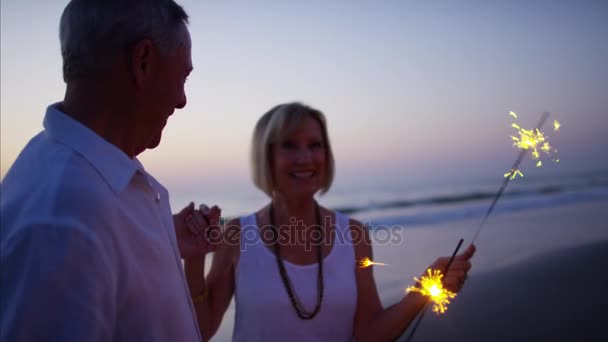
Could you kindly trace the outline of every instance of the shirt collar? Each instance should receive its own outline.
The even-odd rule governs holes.
[[[55,103],[47,108],[43,124],[45,130],[50,137],[62,143],[75,151],[90,163],[99,173],[116,193],[120,193],[128,185],[136,171],[144,169],[136,158],[131,159],[121,150],[98,135],[87,127],[67,115],[58,109],[59,103]]]

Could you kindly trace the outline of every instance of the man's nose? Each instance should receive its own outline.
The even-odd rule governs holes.
[[[177,109],[181,109],[185,107],[187,103],[187,98],[185,94],[186,93],[184,93],[181,99],[176,106]]]

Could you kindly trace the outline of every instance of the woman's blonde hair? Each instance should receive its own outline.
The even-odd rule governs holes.
[[[326,164],[325,177],[321,189],[321,194],[326,193],[331,186],[333,179],[335,170],[334,159],[328,135],[325,116],[318,110],[298,102],[292,102],[276,106],[264,114],[258,121],[255,127],[252,139],[250,156],[251,162],[253,183],[261,190],[271,197],[275,188],[272,169],[272,144],[279,142],[286,136],[290,134],[307,118],[311,117],[316,120],[320,124],[325,150],[325,166]]]

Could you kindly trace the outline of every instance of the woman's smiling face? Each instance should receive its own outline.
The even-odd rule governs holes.
[[[323,186],[326,175],[326,150],[321,125],[315,118],[308,116],[293,130],[272,145],[272,168],[275,186],[275,190],[285,195],[312,196]]]

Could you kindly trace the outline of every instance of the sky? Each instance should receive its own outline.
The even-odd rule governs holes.
[[[186,85],[188,105],[170,118],[159,147],[139,155],[146,168],[171,191],[201,193],[251,187],[248,159],[249,143],[254,124],[261,115],[279,103],[301,101],[325,112],[337,167],[336,185],[353,186],[360,184],[384,184],[501,175],[510,167],[517,153],[511,145],[510,110],[517,112],[521,126],[533,128],[542,112],[548,111],[564,125],[552,141],[559,149],[560,165],[544,167],[542,172],[580,172],[608,170],[608,46],[608,2],[599,0],[431,1],[192,1],[177,1],[189,12],[194,70]],[[66,89],[62,80],[58,25],[66,1],[1,0],[1,174],[2,178],[28,140],[42,129],[42,120],[47,105],[61,100]]]

